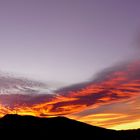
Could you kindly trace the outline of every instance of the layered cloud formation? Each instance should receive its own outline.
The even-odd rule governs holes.
[[[49,90],[46,84],[39,82],[32,81],[25,79],[12,77],[8,76],[9,77],[1,76],[0,79],[0,117],[8,113],[17,113],[23,115],[33,115],[43,117],[47,117],[63,115],[95,125],[101,126],[109,128],[117,126],[118,124],[129,123],[138,119],[139,115],[138,111],[140,107],[139,106],[138,99],[140,95],[140,73],[139,75],[140,67],[140,60],[125,63],[109,68],[98,74],[97,74],[96,78],[92,79],[87,82],[74,85],[67,87],[54,91]],[[131,106],[138,104],[136,108]],[[128,111],[126,114],[126,109]]]

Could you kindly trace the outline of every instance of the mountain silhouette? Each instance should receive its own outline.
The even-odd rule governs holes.
[[[140,140],[140,130],[133,130],[117,131],[98,127],[90,125],[80,122],[70,119],[63,117],[44,118],[40,118],[31,116],[8,115],[7,115],[0,119],[0,136],[9,137],[11,137],[11,139],[32,137],[30,138],[34,139],[35,138],[46,139],[50,140],[50,138],[61,139],[71,139],[79,138],[95,140]]]

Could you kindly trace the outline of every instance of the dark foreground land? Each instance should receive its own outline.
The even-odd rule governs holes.
[[[41,118],[29,116],[10,115],[6,115],[6,116],[0,119],[0,134],[1,138],[20,139],[38,139],[42,140],[61,139],[68,139],[73,140],[77,139],[94,140],[140,140],[140,129],[136,130],[118,131],[106,129],[94,126],[89,125],[84,123],[69,119],[64,117],[46,118]]]

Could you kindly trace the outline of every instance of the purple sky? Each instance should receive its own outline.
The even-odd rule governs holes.
[[[40,80],[61,82],[65,84],[69,84],[81,82],[87,80],[102,69],[126,59],[131,55],[133,55],[136,34],[140,27],[140,0],[0,0],[0,70],[25,75],[28,77]]]

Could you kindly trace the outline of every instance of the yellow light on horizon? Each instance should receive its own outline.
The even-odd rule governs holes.
[[[140,128],[140,120],[138,120],[134,122],[126,123],[122,124],[111,127],[108,129],[121,130],[125,130],[132,129],[136,129]]]

